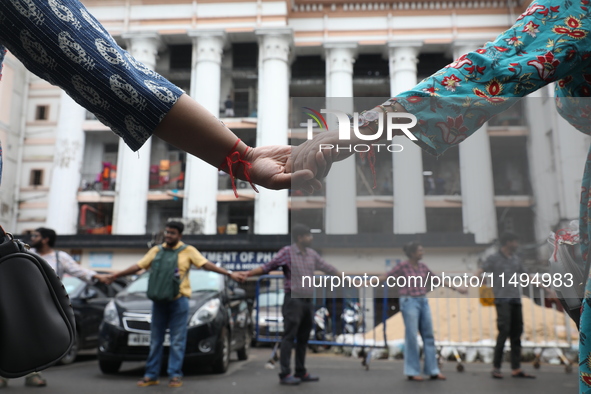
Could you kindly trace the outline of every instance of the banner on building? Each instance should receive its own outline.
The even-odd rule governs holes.
[[[278,252],[256,251],[226,251],[222,252],[216,251],[208,251],[206,252],[201,252],[203,256],[213,263],[221,263],[224,268],[236,271],[245,271],[253,269],[272,260]]]

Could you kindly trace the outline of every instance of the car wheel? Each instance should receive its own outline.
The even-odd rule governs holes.
[[[243,361],[248,359],[248,354],[250,347],[251,341],[252,341],[251,337],[250,328],[249,328],[245,330],[244,340],[244,344],[242,348],[238,349],[237,354],[238,360]]]
[[[230,355],[230,339],[228,333],[228,329],[224,327],[221,332],[220,337],[219,344],[216,353],[217,359],[214,361],[213,368],[214,373],[224,373],[228,370]]]
[[[118,373],[119,370],[122,363],[123,362],[119,361],[103,360],[99,359],[99,366],[102,373],[107,374],[114,374]]]
[[[59,361],[59,364],[66,365],[70,364],[74,362],[77,356],[79,348],[79,335],[77,334],[74,342],[71,348],[67,354]]]

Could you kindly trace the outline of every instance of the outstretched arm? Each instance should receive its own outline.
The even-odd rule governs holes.
[[[109,282],[111,282],[115,279],[121,277],[134,274],[143,269],[149,269],[153,260],[156,256],[159,249],[158,246],[155,246],[150,249],[142,258],[138,263],[134,264],[123,270],[112,273],[109,278]]]
[[[208,260],[206,263],[201,266],[202,269],[213,272],[219,273],[219,274],[227,276],[238,282],[243,282],[246,276],[242,273],[235,272],[231,272],[223,268],[219,267]]]
[[[263,269],[263,267],[259,266],[247,272],[247,277],[258,276],[262,275],[265,273]]]
[[[303,169],[293,174],[285,172],[285,165],[291,153],[291,146],[272,146],[249,149],[243,142],[235,146],[238,139],[236,135],[214,118],[212,114],[188,96],[179,88],[135,59],[118,45],[96,18],[92,16],[78,0],[68,0],[59,11],[47,1],[32,1],[24,7],[19,1],[0,1],[0,15],[2,27],[0,31],[0,50],[5,46],[34,74],[65,90],[75,101],[88,110],[123,139],[134,152],[153,134],[216,167],[223,166],[226,157],[235,150],[243,160],[251,163],[250,178],[252,182],[271,189],[300,188],[320,188],[320,183],[313,179],[313,172]],[[233,164],[233,175],[245,180],[249,180],[245,170],[247,164]]]
[[[418,139],[414,142],[433,155],[439,155],[449,148],[458,144],[467,138],[493,116],[507,109],[520,98],[550,83],[558,81],[559,86],[568,88],[563,95],[578,96],[588,95],[591,90],[591,85],[575,77],[583,74],[582,70],[589,53],[585,43],[591,30],[591,18],[588,8],[581,2],[565,2],[557,0],[540,0],[531,5],[517,20],[513,26],[483,47],[463,55],[449,65],[427,78],[410,90],[385,103],[383,108],[374,108],[378,113],[389,112],[408,112],[416,116],[419,124],[410,131]],[[325,176],[332,163],[347,158],[350,154],[324,149],[320,155],[319,144],[339,145],[338,132],[333,131],[322,133],[294,149],[294,153],[288,164],[288,170],[312,169],[319,179]],[[359,129],[364,134],[375,134],[376,125]]]
[[[224,162],[226,156],[232,152],[235,144],[238,139],[235,134],[198,103],[187,95],[182,95],[153,133],[166,141],[202,159],[215,167],[220,167]],[[315,180],[312,172],[304,169],[293,174],[286,173],[285,165],[291,154],[291,146],[268,146],[252,148],[240,141],[234,150],[240,154],[244,159],[252,164],[250,175],[253,182],[271,189],[278,189],[306,187],[310,186],[320,188],[320,182]],[[236,165],[234,174],[246,181],[243,165]]]
[[[105,275],[98,274],[95,271],[81,267],[78,263],[76,263],[72,257],[66,252],[58,251],[56,256],[59,260],[58,264],[60,264],[63,268],[64,272],[70,275],[81,279],[87,282],[91,283],[93,278],[101,282],[107,282],[107,276]]]
[[[246,273],[246,277],[258,276],[269,273],[270,271],[278,269],[280,266],[284,266],[290,262],[290,247],[283,247],[277,254],[273,259],[266,263],[247,272]]]
[[[133,264],[133,265],[123,270],[119,271],[116,272],[110,275],[110,282],[117,278],[126,276],[134,274],[142,269],[138,264]]]

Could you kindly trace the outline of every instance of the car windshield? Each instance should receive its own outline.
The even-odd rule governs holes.
[[[283,305],[284,297],[284,291],[279,291],[277,292],[270,292],[260,293],[258,299],[258,303],[259,307],[279,306]]]
[[[64,286],[68,294],[73,294],[77,289],[82,287],[85,286],[85,282],[78,278],[70,276],[66,276],[62,278],[62,283]]]
[[[202,270],[197,270],[191,269],[189,276],[192,292],[209,291],[220,291],[223,287],[223,276],[214,272]],[[148,285],[149,272],[146,272],[128,286],[126,289],[128,293],[146,293]]]

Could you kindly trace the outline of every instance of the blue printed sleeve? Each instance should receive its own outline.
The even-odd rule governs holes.
[[[123,139],[134,152],[150,137],[157,126],[183,93],[181,89],[133,58],[130,54],[121,48],[104,28],[85,8],[78,0],[1,0],[0,5],[0,45],[4,45],[13,54],[34,74],[65,90],[75,101],[88,110]]]

